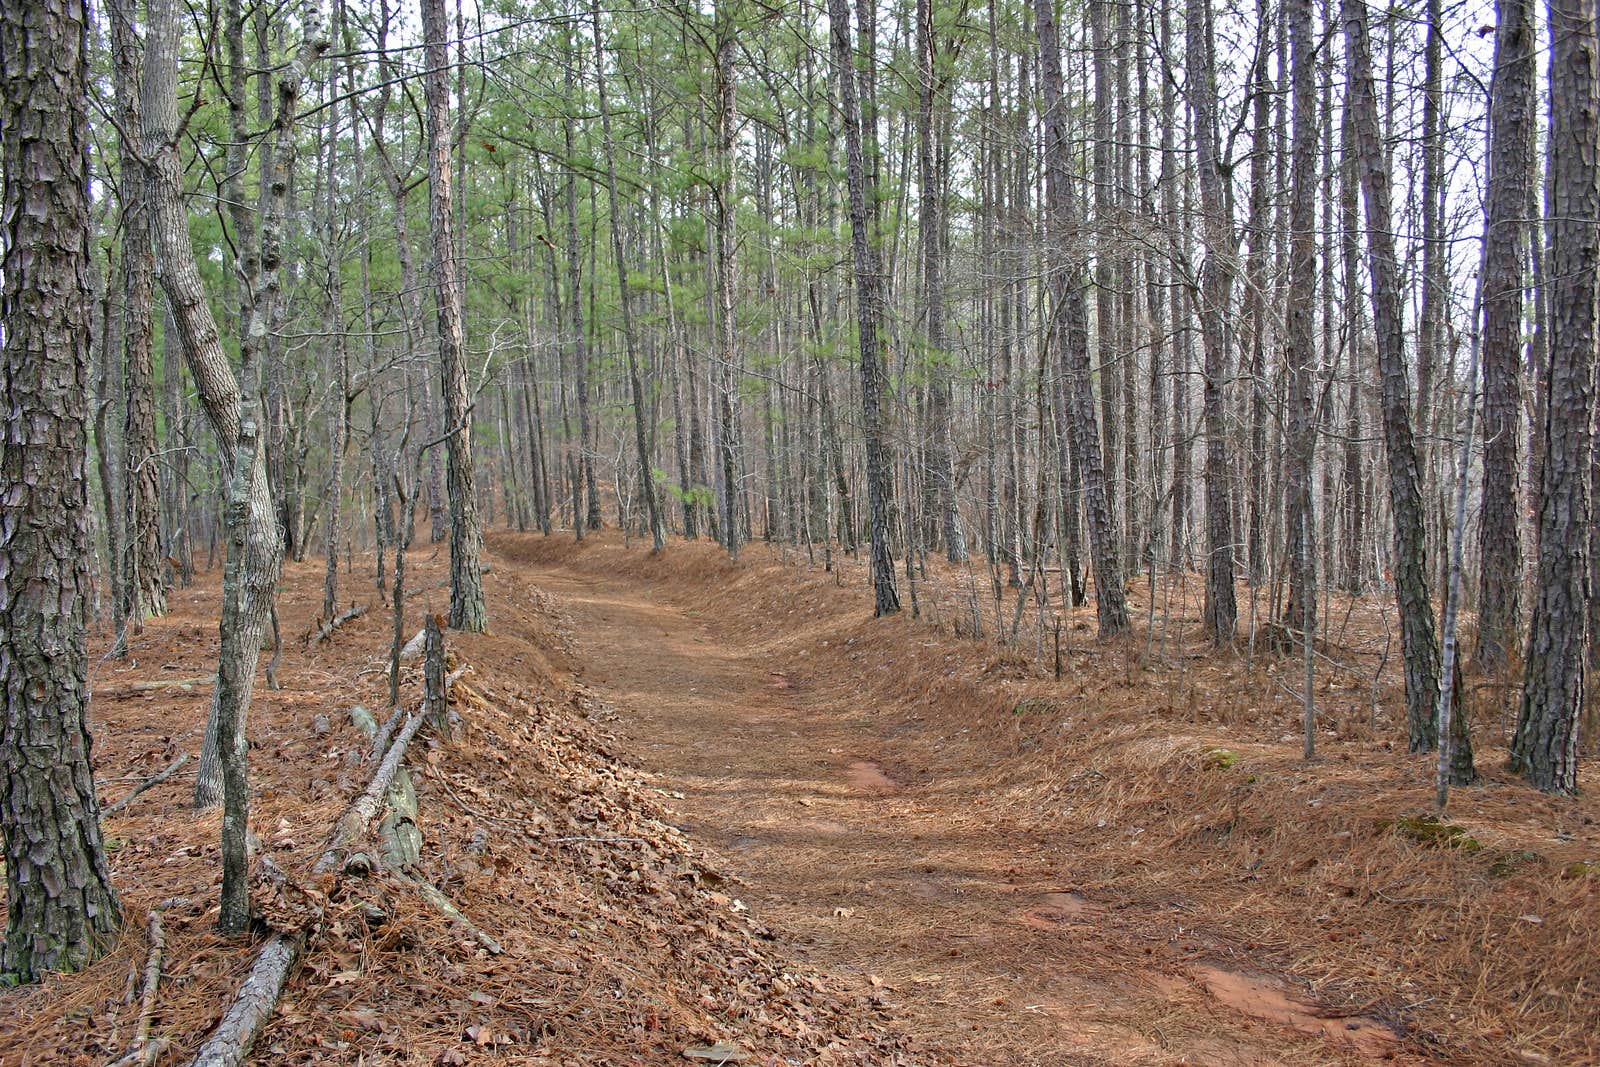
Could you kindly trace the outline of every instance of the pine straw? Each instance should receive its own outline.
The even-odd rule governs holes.
[[[864,566],[846,559],[834,575],[805,564],[804,556],[752,544],[733,565],[711,545],[673,545],[662,559],[599,537],[583,544],[505,537],[494,547],[511,560],[645,581],[656,595],[716,616],[719,630],[777,658],[808,664],[796,684],[821,700],[852,701],[868,718],[916,723],[905,766],[887,768],[945,799],[966,798],[974,815],[952,835],[1008,824],[1036,832],[1071,871],[1063,881],[1110,918],[1095,934],[1104,940],[1082,964],[1103,977],[1120,959],[1105,942],[1123,938],[1132,957],[1150,952],[1175,974],[1218,961],[1238,971],[1286,976],[1330,1012],[1377,1017],[1403,1035],[1407,1053],[1458,1062],[1600,1062],[1600,874],[1600,801],[1546,798],[1503,773],[1501,687],[1470,677],[1481,784],[1455,792],[1448,817],[1482,846],[1476,851],[1412,841],[1389,824],[1431,813],[1433,756],[1405,754],[1398,635],[1385,632],[1386,599],[1336,597],[1330,609],[1334,641],[1318,664],[1319,758],[1309,767],[1299,759],[1299,653],[1277,660],[1259,650],[1253,668],[1239,652],[1212,653],[1201,644],[1198,580],[1174,586],[1169,621],[1145,662],[1145,583],[1133,585],[1134,634],[1106,644],[1092,642],[1093,605],[1072,613],[1065,677],[1051,681],[1049,634],[1042,663],[1035,663],[1033,608],[1024,615],[1019,651],[950,636],[965,620],[966,572],[937,563],[920,589],[925,619],[870,620]],[[979,564],[978,588],[989,633],[995,614]],[[891,986],[915,976],[884,976]]]
[[[897,1063],[903,1058],[876,1022],[881,998],[866,982],[796,967],[737,901],[737,884],[669,823],[657,791],[612,758],[601,707],[558,669],[564,641],[543,597],[508,577],[486,578],[496,634],[449,638],[453,649],[473,669],[456,688],[457,735],[416,745],[410,763],[421,802],[424,855],[416,874],[441,888],[472,921],[499,939],[507,951],[496,957],[427,904],[400,871],[345,881],[256,1054],[269,1062],[652,1064],[676,1060],[685,1046],[735,1040],[767,1062]],[[252,958],[253,945],[215,936],[218,816],[195,817],[187,802],[193,775],[177,775],[105,822],[115,879],[126,906],[124,933],[104,958],[80,975],[58,977],[0,998],[0,1064],[91,1064],[122,1051],[137,1014],[127,977],[144,964],[143,913],[156,905],[166,910],[168,960],[152,1032],[173,1042],[162,1063],[184,1062],[215,1021]],[[365,782],[364,739],[347,721],[350,704],[383,705],[387,609],[357,619],[316,650],[286,642],[279,692],[259,686],[251,724],[255,830],[276,864],[293,877],[307,868],[337,814]],[[131,780],[156,771],[179,749],[197,750],[210,692],[161,690],[139,699],[96,703],[99,775]],[[203,673],[215,655],[216,575],[175,597],[171,616],[150,623],[128,662],[104,661],[95,685]],[[279,605],[286,636],[308,628],[320,603],[320,565],[290,565]],[[443,560],[415,555],[409,569],[418,588],[443,571]],[[443,591],[408,604],[416,626]],[[403,699],[416,703],[420,679],[408,676]],[[107,799],[132,786],[119,780]]]

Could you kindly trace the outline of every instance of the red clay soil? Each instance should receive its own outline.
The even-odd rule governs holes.
[[[1471,838],[1451,848],[1414,819],[1431,814],[1431,758],[1394,750],[1403,708],[1392,656],[1381,666],[1381,599],[1353,604],[1335,657],[1355,670],[1319,669],[1319,761],[1299,761],[1298,697],[1275,680],[1298,678],[1299,658],[1247,668],[1239,658],[1181,646],[1147,658],[1144,633],[1104,646],[1087,641],[1093,606],[1075,613],[1063,679],[1054,682],[1027,657],[951,634],[970,625],[959,572],[919,583],[924,619],[874,620],[861,566],[831,574],[753,545],[732,565],[712,545],[674,545],[658,560],[606,536],[581,545],[507,535],[491,539],[496,558],[519,568],[571,616],[582,679],[618,706],[626,754],[675,792],[680,826],[716,847],[752,886],[744,898],[765,921],[797,938],[813,965],[882,982],[896,1011],[889,1022],[932,1062],[974,1064],[1147,1063],[1600,1062],[1600,885],[1594,799],[1551,800],[1504,777],[1491,722],[1477,725],[1484,784],[1457,792],[1449,815]],[[1178,599],[1167,630],[1200,639],[1196,605]],[[1377,723],[1367,682],[1381,674]]]
[[[1352,603],[1319,676],[1319,762],[1299,761],[1297,662],[1205,652],[1184,587],[1156,608],[1173,616],[1156,641],[1089,642],[1090,607],[1068,622],[1061,680],[1046,675],[1051,639],[1024,613],[1018,650],[972,639],[970,578],[937,566],[918,587],[923,616],[875,620],[859,563],[828,573],[755,545],[733,565],[710,544],[674,544],[658,559],[608,533],[585,541],[504,533],[490,536],[490,634],[448,637],[466,672],[455,691],[456,735],[419,741],[410,761],[426,845],[416,870],[346,879],[256,1056],[260,1062],[626,1064],[690,1062],[932,1064],[1600,1063],[1600,835],[1595,801],[1547,799],[1502,776],[1486,707],[1477,716],[1486,783],[1457,793],[1445,831],[1415,819],[1431,812],[1428,759],[1394,750],[1399,692],[1377,598]],[[215,1022],[253,947],[215,936],[216,817],[194,817],[185,772],[105,820],[128,929],[108,957],[85,973],[0,995],[0,1064],[97,1063],[122,1051],[134,1030],[145,911],[165,901],[169,961],[152,1031],[172,1042],[162,1062],[180,1063]],[[251,725],[256,834],[292,885],[370,769],[347,707],[383,708],[388,617],[359,558],[356,597],[376,607],[316,649],[301,645],[320,605],[321,565],[292,566],[284,579],[282,689],[259,688]],[[101,660],[96,670],[97,772],[107,803],[199,741],[210,686],[131,690],[130,683],[203,677],[215,663],[216,578],[179,593],[171,616],[148,624],[129,661]],[[506,947],[497,957],[424,903],[402,872],[428,879]],[[419,588],[443,577],[443,555],[417,552],[409,565]],[[436,585],[408,605],[408,635],[446,596]],[[293,917],[293,892],[261,886],[266,914]],[[420,679],[408,671],[403,700],[416,703]]]

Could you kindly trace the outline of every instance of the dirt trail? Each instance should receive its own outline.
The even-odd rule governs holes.
[[[617,709],[627,757],[657,777],[683,827],[728,858],[728,868],[749,882],[736,893],[809,963],[881,979],[892,1023],[911,1035],[925,1062],[965,1064],[1302,1064],[1412,1061],[1391,1034],[1370,1019],[1323,1018],[1271,979],[1238,970],[1195,970],[1170,947],[1173,914],[1153,917],[1086,897],[1073,876],[1072,860],[1047,839],[987,815],[983,795],[961,776],[973,742],[965,738],[960,760],[911,708],[861,707],[829,680],[854,668],[845,648],[800,655],[782,640],[742,645],[725,620],[697,608],[682,589],[564,559],[502,552],[495,559],[554,596],[573,622],[577,674]]]

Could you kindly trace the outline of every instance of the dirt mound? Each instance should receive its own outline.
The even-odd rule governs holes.
[[[494,632],[448,639],[467,670],[453,691],[454,737],[415,743],[410,758],[424,843],[416,869],[347,880],[256,1051],[269,1062],[660,1064],[711,1051],[730,1062],[895,1063],[904,1059],[878,1025],[880,995],[868,982],[799,966],[739,899],[740,883],[671,822],[670,797],[616,759],[606,724],[614,713],[566,675],[565,623],[519,576],[490,573],[486,581]],[[0,1001],[0,1063],[100,1063],[129,1039],[138,1004],[128,1002],[129,977],[144,961],[142,913],[164,906],[168,961],[153,1032],[172,1041],[164,1062],[179,1062],[203,1038],[250,959],[250,946],[214,936],[217,817],[196,818],[185,803],[193,776],[178,775],[106,822],[115,878],[129,910],[126,931],[112,953],[85,973],[8,993]],[[361,735],[346,720],[351,703],[381,706],[385,611],[373,611],[318,649],[285,648],[279,691],[260,689],[252,724],[256,830],[273,862],[295,877],[348,797],[364,784]],[[96,702],[99,769],[109,800],[179,750],[197,748],[209,687],[130,688],[134,683],[202,673],[215,654],[215,580],[177,596],[173,614],[148,626],[127,665],[113,666],[95,681],[138,696]],[[289,567],[282,604],[286,635],[310,627],[321,566]],[[427,903],[404,872],[433,884],[505,950],[497,956]],[[419,589],[442,572],[442,560],[411,562]],[[417,620],[444,593],[414,600]],[[416,702],[420,680],[408,676],[403,699]]]

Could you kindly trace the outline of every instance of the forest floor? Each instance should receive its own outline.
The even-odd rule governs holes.
[[[1022,622],[1020,650],[973,638],[971,573],[936,565],[920,584],[921,616],[876,620],[858,560],[826,572],[789,552],[752,544],[735,565],[710,544],[674,544],[658,559],[610,531],[574,545],[569,536],[489,535],[491,634],[448,637],[466,673],[455,691],[456,736],[426,741],[411,760],[425,847],[416,869],[505,947],[497,956],[430,909],[396,871],[344,886],[258,1051],[263,1062],[615,1064],[692,1062],[952,1064],[1600,1063],[1600,802],[1548,799],[1505,777],[1490,687],[1474,681],[1483,784],[1457,792],[1444,828],[1431,823],[1430,757],[1404,754],[1395,655],[1385,653],[1380,598],[1339,602],[1345,620],[1318,670],[1319,759],[1300,760],[1297,657],[1217,655],[1203,649],[1188,582],[1156,609],[1170,616],[1159,637],[1088,642],[1093,607],[1079,609],[1064,632],[1061,678],[1052,678],[1054,636]],[[127,1045],[138,1003],[128,991],[145,958],[142,915],[165,902],[168,971],[153,1026],[175,1063],[203,1037],[249,962],[249,947],[214,935],[216,821],[187,808],[193,777],[182,773],[105,820],[115,878],[129,910],[129,933],[89,972],[0,996],[0,1063],[96,1063]],[[375,608],[317,648],[301,643],[320,605],[321,565],[290,566],[280,595],[287,643],[278,690],[261,690],[252,723],[256,829],[279,868],[300,871],[366,773],[346,708],[386,702],[378,672],[390,625],[363,569],[355,580]],[[96,666],[97,768],[107,802],[198,743],[209,685],[147,686],[202,676],[215,655],[216,575],[177,596],[172,614],[148,625],[129,659]],[[414,552],[408,624],[443,605],[444,553]],[[1136,613],[1152,608],[1142,579],[1130,590]]]

